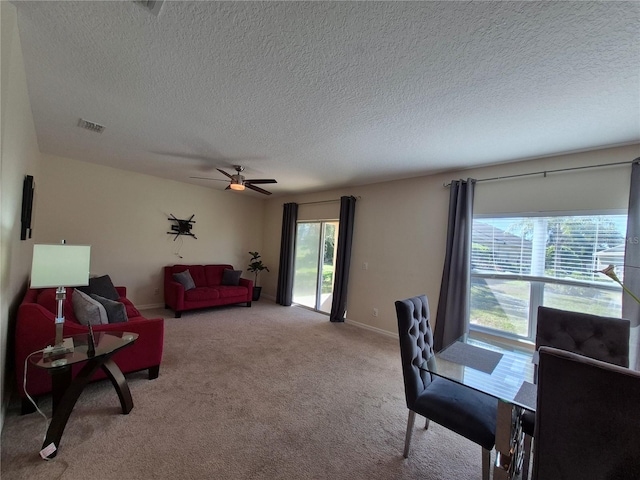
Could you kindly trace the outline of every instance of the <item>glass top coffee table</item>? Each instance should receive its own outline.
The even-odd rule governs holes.
[[[117,365],[111,358],[116,352],[134,343],[138,337],[137,333],[123,332],[95,332],[93,336],[93,343],[89,334],[77,335],[65,338],[65,341],[73,345],[73,351],[57,355],[48,356],[43,352],[32,356],[30,360],[36,367],[44,369],[50,373],[52,380],[52,419],[46,434],[41,453],[42,458],[53,458],[57,453],[66,424],[75,405],[86,384],[90,382],[96,372],[101,369],[111,381],[118,395],[122,409],[122,414],[128,414],[133,407],[133,402],[127,382],[123,374]],[[74,376],[72,366],[84,363],[78,373]]]

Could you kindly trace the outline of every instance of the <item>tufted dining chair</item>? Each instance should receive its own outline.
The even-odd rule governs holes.
[[[576,353],[590,358],[625,367],[629,367],[629,348],[630,326],[629,320],[568,311],[540,306],[538,310],[536,338],[536,351],[543,346],[552,347],[566,351]],[[527,480],[532,440],[534,433],[535,414],[531,412],[524,412],[522,419],[522,429],[525,434],[523,468],[522,480]]]
[[[533,479],[538,480],[583,480],[587,479],[610,480],[628,480],[640,478],[640,416],[637,405],[640,394],[640,372],[551,347],[540,347],[539,358],[536,422],[535,426],[536,442],[533,457]]]
[[[427,364],[431,371],[437,368],[433,348],[433,335],[429,320],[429,308],[426,296],[422,295],[394,302],[396,308],[406,403],[409,411],[403,456],[408,457],[416,414],[426,417],[425,430],[431,420],[463,436],[482,447],[482,480],[489,480],[491,452],[494,446],[497,408],[497,399],[462,385],[420,369],[420,365]]]

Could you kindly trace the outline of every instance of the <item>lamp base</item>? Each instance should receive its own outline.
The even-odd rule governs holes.
[[[47,358],[55,356],[63,355],[74,351],[74,344],[72,338],[65,338],[62,343],[53,346],[49,346],[45,348],[43,354],[43,358]]]

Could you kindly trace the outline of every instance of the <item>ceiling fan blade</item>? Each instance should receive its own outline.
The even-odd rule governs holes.
[[[228,180],[224,179],[219,179],[207,177],[198,177],[192,176],[188,178],[195,179],[210,180],[215,181],[219,181],[228,182]]]
[[[226,176],[230,178],[233,178],[232,175],[226,172],[225,171],[218,168],[215,170],[217,170]]]
[[[271,184],[276,183],[278,182],[274,179],[245,179],[245,183],[260,184]]]
[[[251,184],[249,184],[245,182],[245,187],[247,188],[266,195],[271,195],[272,193],[261,188],[255,186]]]

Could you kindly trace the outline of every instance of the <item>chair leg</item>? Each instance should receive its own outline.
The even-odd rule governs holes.
[[[405,445],[403,454],[404,458],[408,458],[408,457],[413,430],[415,419],[415,411],[409,410],[405,440]]]
[[[491,462],[491,451],[486,449],[482,448],[482,480],[490,480]]]
[[[532,444],[532,436],[525,434],[524,439],[522,472],[521,479],[524,480],[528,480],[530,463],[530,459]]]
[[[425,429],[426,431],[429,427],[430,422],[429,418],[427,418],[425,416]]]

